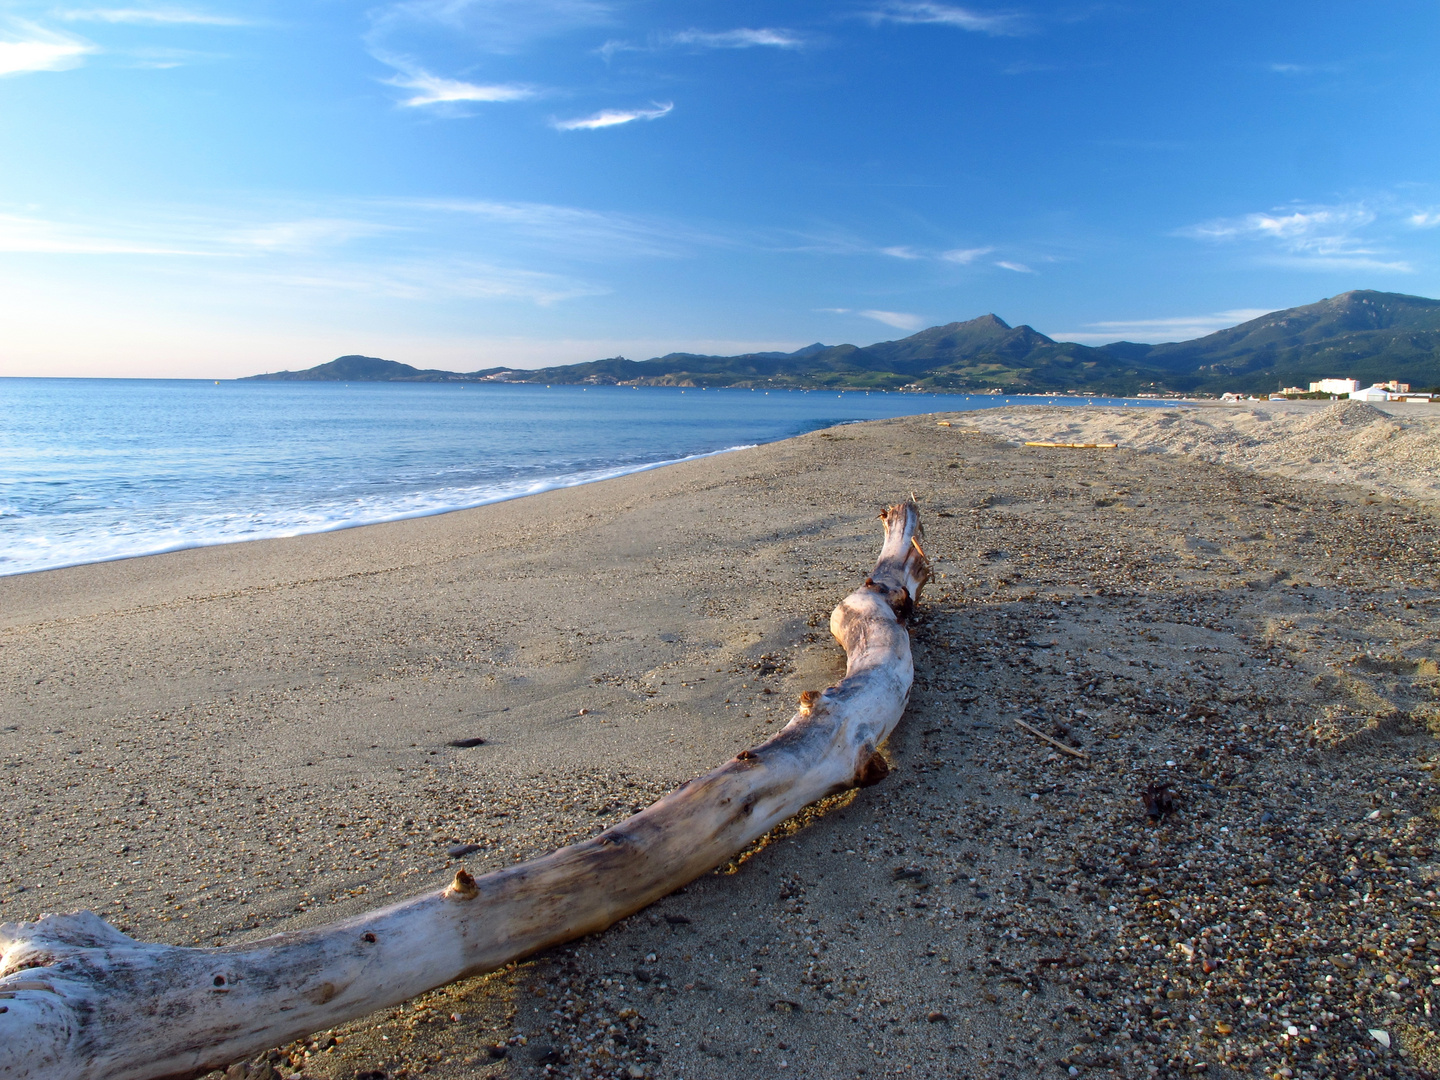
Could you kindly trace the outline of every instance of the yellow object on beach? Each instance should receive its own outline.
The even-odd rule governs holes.
[[[1119,445],[1115,443],[1075,443],[1040,441],[1028,441],[1023,445],[1036,447],[1057,448],[1068,448],[1101,449],[1115,448]]]

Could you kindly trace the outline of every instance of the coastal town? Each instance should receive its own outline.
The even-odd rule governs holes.
[[[1269,395],[1267,400],[1351,400],[1369,402],[1431,403],[1440,398],[1440,392],[1413,390],[1410,383],[1393,380],[1378,383],[1362,388],[1358,380],[1346,378],[1324,378],[1309,383],[1307,388],[1289,386]],[[1254,396],[1241,393],[1226,392],[1221,395],[1221,401],[1232,402],[1264,400]]]

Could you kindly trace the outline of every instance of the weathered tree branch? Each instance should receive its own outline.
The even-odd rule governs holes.
[[[830,628],[847,653],[847,674],[836,686],[803,694],[799,710],[780,733],[587,841],[475,879],[461,869],[448,888],[321,928],[277,935],[248,944],[207,950],[135,942],[90,912],[44,916],[32,924],[0,924],[0,1080],[143,1080],[190,1077],[568,940],[601,930],[711,870],[800,809],[824,796],[879,781],[889,771],[877,749],[903,714],[914,674],[906,623],[928,575],[916,506],[907,502],[884,511],[885,540],[874,573],[832,612]]]

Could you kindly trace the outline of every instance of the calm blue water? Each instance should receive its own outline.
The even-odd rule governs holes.
[[[0,379],[0,575],[213,544],[308,533],[447,511],[609,477],[691,457],[789,437],[839,422],[1031,402],[1110,402],[1103,399],[774,391],[434,384],[262,383],[161,380]]]

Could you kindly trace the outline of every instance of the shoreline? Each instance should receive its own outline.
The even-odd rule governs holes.
[[[169,554],[184,551],[271,540],[291,539],[460,512],[555,491],[588,485],[692,461],[753,448],[754,444],[745,444],[632,467],[600,471],[600,475],[588,476],[582,479],[552,478],[544,480],[524,491],[491,496],[478,501],[400,513],[390,516],[343,521],[303,531],[280,532],[243,538],[201,539],[159,548],[73,562],[60,563],[12,572],[0,572],[0,579],[10,577]]]
[[[263,424],[232,444],[217,445],[184,417],[199,415],[221,423],[213,411],[232,399],[205,382],[161,397],[160,413],[177,426],[169,435],[137,434],[126,427],[123,395],[98,395],[107,410],[78,448],[40,434],[54,426],[54,410],[75,407],[85,396],[62,398],[42,410],[43,395],[13,395],[34,445],[14,462],[13,505],[0,508],[0,576],[256,539],[303,535],[452,511],[767,442],[830,424],[913,408],[915,403],[893,401],[827,405],[823,394],[802,404],[792,393],[764,393],[748,410],[705,403],[701,394],[652,395],[606,387],[519,388],[469,402],[436,389],[394,397],[379,384],[362,409],[361,429],[375,434],[372,443],[356,444],[349,428],[335,422],[336,410],[352,411],[349,384],[314,384],[297,398],[282,386],[273,409],[274,445],[263,440]],[[446,437],[428,450],[415,453],[409,429],[393,419],[399,401],[431,409]],[[235,454],[245,466],[234,475],[173,461],[163,468],[164,483],[152,476],[154,459],[166,460],[168,438],[190,447],[192,459]],[[572,429],[558,438],[561,453],[530,453],[518,443],[545,422]],[[76,474],[57,486],[45,457],[73,452],[80,460]],[[506,402],[517,394],[533,404],[530,421],[518,420]],[[612,434],[572,434],[599,431],[622,416],[641,425],[631,433],[621,423]],[[958,407],[962,398],[934,395],[926,407]],[[322,427],[303,436],[286,427],[314,423]],[[104,446],[112,435],[124,448],[113,458]],[[994,403],[1048,400],[1041,398],[1004,398]],[[349,464],[332,477],[336,456]],[[683,417],[700,427],[684,430]],[[151,395],[126,391],[148,402]]]
[[[1093,454],[1012,446],[961,412],[846,425],[755,448],[473,509],[328,533],[207,548],[0,578],[0,772],[17,825],[0,880],[0,922],[85,907],[141,939],[210,946],[311,926],[444,884],[462,863],[477,874],[591,834],[777,730],[800,692],[833,683],[844,667],[825,620],[875,561],[874,510],[914,491],[937,575],[920,600],[912,703],[887,747],[888,780],[802,816],[739,860],[604,932],[276,1052],[264,1068],[318,1080],[596,1075],[725,1080],[774,1075],[781,1061],[805,1077],[1064,1071],[1115,1076],[1279,1068],[1424,1075],[1430,1048],[1425,921],[1439,886],[1435,722],[1436,509],[1367,498],[1365,488],[1311,483],[1129,449]],[[1154,782],[1175,793],[1175,813],[1151,823],[1137,794]],[[1064,756],[1016,726],[1019,719],[1088,756]],[[1365,1033],[1372,1026],[1394,1036],[1390,1051]],[[1294,1022],[1310,1042],[1280,1038]]]
[[[1371,483],[1386,491],[1408,497],[1440,498],[1440,484],[1397,483],[1383,475],[1385,468],[1357,472],[1344,447],[1327,477],[1271,455],[1238,455],[1224,442],[1256,442],[1254,424],[1243,428],[1242,418],[1271,414],[1290,419],[1321,413],[1340,402],[1223,402],[1186,399],[1169,402],[1149,399],[1097,406],[1082,398],[1059,405],[1037,395],[1013,395],[961,415],[977,415],[974,427],[1018,442],[1027,438],[1058,439],[1067,432],[1077,440],[1122,440],[1122,445],[1151,452],[1183,453],[1208,461],[1332,482]],[[0,571],[2,578],[197,549],[321,534],[463,511],[552,491],[576,487],[772,443],[750,443],[634,466],[597,470],[578,479],[564,476],[541,479],[522,491],[492,495],[474,501],[341,521],[299,530],[287,529],[241,538],[196,539],[101,557],[59,562],[15,571]],[[1216,412],[1227,417],[1231,429],[1217,440],[1214,432],[1192,432],[1189,440],[1174,433],[1157,439],[1152,410],[1197,410],[1213,418]],[[1373,411],[1389,418],[1401,429],[1420,429],[1427,438],[1427,464],[1440,469],[1440,409],[1390,405]],[[1141,423],[1117,427],[1105,423],[1106,418],[1134,415]],[[868,420],[845,420],[836,426],[873,422]],[[915,413],[912,417],[940,415],[945,409],[932,413]],[[1066,410],[1051,417],[1050,409]],[[1198,422],[1213,427],[1210,419]]]

